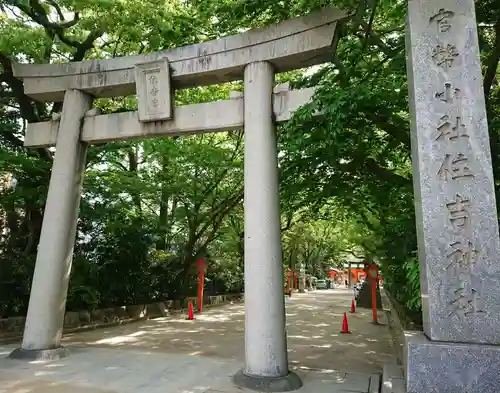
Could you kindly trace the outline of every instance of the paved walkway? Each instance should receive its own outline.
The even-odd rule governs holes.
[[[52,363],[39,364],[0,359],[0,393],[89,393],[146,392],[151,393],[242,392],[231,384],[230,377],[244,365],[244,307],[241,303],[208,310],[191,322],[181,318],[161,318],[115,327],[65,335],[64,343],[72,352],[71,357]],[[371,310],[358,309],[356,314],[348,314],[351,334],[339,334],[343,313],[348,310],[352,297],[351,291],[339,289],[296,294],[287,301],[288,342],[290,367],[302,377],[305,386],[297,392],[362,393],[377,393],[380,374],[384,363],[394,362],[390,337],[386,327],[371,325]],[[0,347],[0,354],[8,354],[15,346]]]

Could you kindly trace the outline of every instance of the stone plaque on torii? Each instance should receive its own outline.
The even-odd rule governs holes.
[[[135,73],[136,91],[138,103],[138,118],[140,122],[170,120],[172,117],[172,93],[170,83],[170,72],[168,58],[162,58],[162,59],[150,62],[135,65],[134,69]]]

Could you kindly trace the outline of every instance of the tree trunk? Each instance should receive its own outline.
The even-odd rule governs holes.
[[[138,158],[137,151],[132,147],[130,147],[127,152],[129,163],[129,172],[134,175],[138,178],[138,172],[137,174],[138,166]],[[142,216],[141,196],[139,191],[137,191],[137,188],[133,187],[133,191],[131,191],[132,197],[133,202],[136,207],[138,215]]]

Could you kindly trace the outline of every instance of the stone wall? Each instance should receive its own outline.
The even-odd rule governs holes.
[[[383,288],[380,288],[381,301],[384,313],[387,321],[388,327],[392,337],[394,348],[399,364],[403,364],[403,351],[405,340],[405,332],[412,331],[421,331],[421,327],[417,326],[407,318],[405,318],[402,308]]]
[[[171,300],[146,304],[125,306],[87,311],[73,312],[71,311],[66,313],[64,323],[64,331],[66,332],[91,329],[110,326],[151,318],[162,317],[187,312],[188,301],[192,299],[194,308],[196,310],[197,298],[187,298],[182,300]],[[9,318],[0,318],[0,341],[4,341],[10,339],[18,339],[22,334],[24,329],[25,317],[11,317]],[[210,296],[204,298],[204,308],[224,304],[241,301],[243,297],[242,293],[225,295]]]

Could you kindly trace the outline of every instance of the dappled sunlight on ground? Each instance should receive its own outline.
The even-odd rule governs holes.
[[[349,328],[353,334],[340,334],[343,313],[349,310],[352,294],[349,290],[339,289],[312,292],[301,294],[295,293],[286,300],[288,332],[288,350],[290,364],[298,368],[321,370],[326,368],[340,370],[359,368],[369,373],[379,372],[384,362],[392,359],[392,349],[388,332],[384,326],[371,325],[371,310],[360,309],[354,314],[348,313]],[[182,353],[194,356],[207,356],[244,362],[244,305],[240,303],[206,310],[201,314],[196,314],[194,322],[187,320],[185,315],[161,318],[110,328],[66,335],[64,339],[65,345],[71,345],[155,351],[170,353]]]
[[[352,299],[350,291],[342,289],[295,295],[287,303],[287,307],[297,311],[298,316],[288,319],[288,341],[290,363],[298,366],[318,370],[328,368],[338,371],[359,369],[369,373],[380,372],[384,362],[391,361],[393,356],[392,347],[389,334],[385,326],[377,326],[370,323],[372,317],[371,310],[362,309],[358,308],[354,314],[348,313]],[[340,334],[344,312],[347,312],[349,327],[352,334]]]
[[[113,391],[100,389],[93,387],[77,387],[77,386],[59,382],[50,382],[38,379],[35,381],[37,382],[20,380],[1,381],[2,385],[0,387],[0,393],[46,393],[44,392],[57,393],[114,393]]]
[[[87,393],[146,392],[150,393],[169,392],[199,393],[220,392],[242,392],[231,385],[231,376],[244,365],[244,304],[235,304],[207,310],[195,316],[195,321],[187,321],[185,315],[156,319],[108,328],[64,335],[63,343],[71,350],[71,357],[48,363],[22,362],[5,359],[15,346],[2,347],[0,351],[0,393]],[[371,324],[371,311],[360,309],[354,314],[348,313],[351,334],[340,334],[343,314],[348,311],[353,295],[349,290],[326,290],[295,295],[286,299],[289,365],[304,380],[304,387],[297,393],[348,392],[367,392],[374,373],[380,372],[384,363],[393,361],[391,341],[386,327]]]
[[[187,320],[185,315],[155,319],[102,330],[97,330],[73,334],[65,336],[64,343],[82,346],[111,346],[126,349],[145,349],[173,353],[191,353],[203,356],[210,356],[240,359],[239,354],[243,353],[244,307],[241,303],[218,308],[209,309],[201,314],[196,314],[194,322]]]

